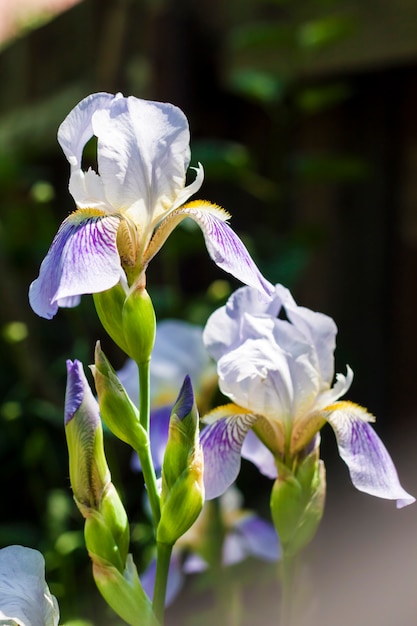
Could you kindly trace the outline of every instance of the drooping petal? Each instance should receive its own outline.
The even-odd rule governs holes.
[[[400,484],[396,470],[392,460],[384,445],[369,423],[375,419],[364,408],[349,402],[337,402],[323,411],[323,416],[332,426],[336,436],[340,455],[348,466],[352,482],[357,489],[366,493],[383,498],[397,500],[397,509],[415,502],[415,498],[406,492]]]
[[[204,474],[205,496],[208,501],[222,494],[234,481],[238,475],[241,463],[241,448],[246,435],[256,420],[255,416],[246,412],[236,405],[227,405],[218,408],[204,417],[204,421],[208,424],[201,433],[200,437],[204,458]]]
[[[269,478],[274,479],[277,477],[277,467],[273,455],[255,434],[251,429],[247,434],[247,435],[243,443],[241,453],[243,458],[250,461],[258,468],[261,473]]]
[[[115,285],[120,279],[122,271],[116,243],[117,232],[120,218],[115,215],[107,216],[96,211],[80,210],[70,215],[61,225],[41,266],[39,277],[30,285],[29,298],[33,310],[42,317],[50,319],[55,315],[59,306],[76,306],[82,294],[94,293],[107,290]]]
[[[68,115],[59,127],[58,134],[58,140],[64,153],[73,169],[77,168],[81,168],[82,153],[85,145],[93,135],[92,118],[95,111],[109,108],[115,97],[113,94],[103,92],[93,94],[83,99]]]
[[[188,121],[182,111],[171,104],[148,101],[130,97],[126,98],[120,97],[112,101],[110,109],[105,107],[95,112],[92,122],[94,132],[98,138],[98,168],[106,190],[106,196],[111,204],[124,210],[129,209],[129,217],[137,224],[146,229],[168,209],[173,205],[177,197],[184,187],[185,174],[190,158]]]
[[[159,250],[175,227],[185,218],[190,217],[199,225],[203,233],[207,249],[212,259],[220,268],[229,273],[242,282],[257,289],[262,295],[269,296],[273,291],[273,286],[264,278],[241,240],[226,222],[229,216],[224,210],[208,202],[196,201],[173,211],[161,222],[156,231],[145,254],[145,263],[148,263]]]
[[[0,550],[0,623],[16,623],[22,626],[57,626],[59,619],[59,609],[55,597],[51,595],[45,580],[45,565],[43,557],[38,551],[18,545],[12,545]]]

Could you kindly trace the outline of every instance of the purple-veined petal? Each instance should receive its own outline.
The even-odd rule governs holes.
[[[268,449],[255,434],[251,429],[247,434],[247,435],[243,443],[241,453],[242,457],[251,462],[258,468],[261,473],[269,478],[274,479],[277,477],[277,469],[274,457]]]
[[[196,201],[180,210],[196,221],[202,230],[208,251],[212,259],[220,268],[229,273],[246,285],[256,288],[262,293],[268,296],[273,292],[273,286],[262,275],[252,259],[248,251],[241,240],[226,222],[224,213],[216,207],[207,203]]]
[[[80,168],[84,146],[93,135],[92,118],[95,111],[103,109],[108,109],[115,98],[113,94],[103,92],[93,94],[83,99],[68,115],[59,127],[58,134],[58,140],[64,153],[68,160],[72,168]]]
[[[176,226],[183,220],[188,217],[194,220],[200,227],[203,233],[207,249],[212,259],[220,268],[229,273],[242,282],[257,289],[264,296],[269,297],[275,289],[263,276],[252,259],[248,251],[241,240],[226,222],[229,217],[228,213],[219,207],[208,202],[200,201],[194,201],[183,207],[170,212],[166,218],[161,221],[145,253],[144,260],[145,265],[154,257]]]
[[[101,292],[114,286],[120,279],[122,271],[116,240],[120,217],[115,215],[107,216],[96,211],[78,210],[69,216],[61,225],[41,266],[39,277],[30,285],[29,298],[32,308],[39,316],[51,319],[55,314],[59,306],[73,306],[78,303],[80,295]]]
[[[201,432],[200,439],[204,456],[204,480],[206,501],[212,499],[222,494],[237,478],[241,464],[241,447],[248,431],[256,420],[255,416],[246,412],[241,408],[235,405],[226,405],[216,409],[204,417],[204,422],[208,424]]]
[[[110,109],[104,108],[95,112],[92,122],[94,132],[98,138],[98,146],[97,151],[99,172],[106,190],[106,197],[113,206],[129,209],[129,215],[134,222],[146,228],[174,204],[175,200],[184,187],[185,174],[190,158],[188,121],[180,109],[171,104],[148,101],[132,97],[124,98],[113,99]]]
[[[238,518],[233,526],[233,532],[237,533],[244,548],[245,556],[253,556],[266,561],[276,561],[280,557],[281,551],[278,536],[272,524],[254,514],[247,514]]]
[[[184,584],[184,578],[185,578],[182,566],[182,557],[181,550],[174,547],[171,557],[168,574],[167,586],[165,598],[165,606],[170,606],[180,592]],[[156,559],[153,559],[145,571],[141,574],[140,578],[143,589],[151,600],[153,596],[156,574]]]
[[[397,500],[397,509],[410,504],[416,500],[402,488],[393,462],[384,445],[369,423],[375,419],[364,408],[349,402],[337,402],[322,412],[323,416],[332,426],[336,436],[340,455],[348,466],[352,482],[357,489],[366,493],[383,498]]]

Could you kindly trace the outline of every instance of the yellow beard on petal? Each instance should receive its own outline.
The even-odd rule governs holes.
[[[91,218],[99,217],[103,217],[107,215],[107,213],[101,209],[95,208],[77,208],[74,212],[70,214],[69,218],[70,218],[72,222],[76,223],[80,223]]]

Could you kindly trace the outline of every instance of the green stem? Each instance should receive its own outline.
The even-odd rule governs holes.
[[[292,555],[287,555],[284,550],[281,562],[281,579],[282,587],[281,610],[281,617],[280,626],[292,626],[296,624],[295,613],[296,604],[295,599],[295,583],[297,564],[296,556]]]
[[[160,519],[160,502],[155,471],[152,458],[150,444],[145,447],[142,447],[136,451],[139,457],[152,512],[155,531]],[[140,392],[139,404],[140,414],[140,422],[144,429],[149,435],[150,415],[150,360],[138,364]]]
[[[172,546],[167,544],[158,542],[157,545],[157,560],[153,604],[153,609],[156,616],[161,625],[163,626],[164,622],[165,600],[168,577],[170,561],[172,550]]]

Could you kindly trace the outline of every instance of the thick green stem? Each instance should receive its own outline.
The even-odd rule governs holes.
[[[160,519],[160,500],[157,486],[157,482],[151,452],[150,445],[137,450],[148,495],[152,512],[154,524],[154,528],[156,529]],[[141,424],[149,436],[150,412],[150,360],[142,363],[138,363],[140,392],[139,404]]]
[[[164,622],[165,600],[167,585],[170,561],[172,550],[172,546],[168,544],[157,542],[157,560],[153,604],[153,609],[156,616],[161,625],[163,626]]]

